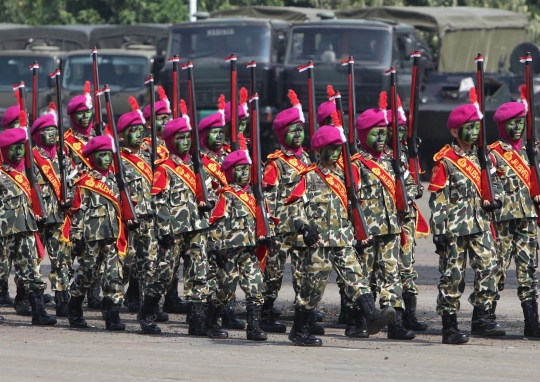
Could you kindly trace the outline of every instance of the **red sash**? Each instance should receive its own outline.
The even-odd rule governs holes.
[[[165,146],[161,144],[158,144],[157,152],[158,158],[159,159],[167,159],[169,156],[169,152]],[[150,138],[146,138],[143,141],[149,148],[151,152],[152,145],[152,142]]]
[[[276,157],[282,160],[286,163],[292,168],[299,174],[300,172],[304,171],[309,167],[300,160],[294,156],[289,156],[285,155],[281,150],[276,153]]]
[[[153,173],[151,167],[142,159],[136,155],[127,152],[122,150],[121,154],[122,158],[131,164],[151,185],[153,178]]]
[[[395,180],[385,169],[380,166],[376,162],[372,160],[365,160],[361,154],[355,154],[350,160],[358,160],[366,166],[382,183],[389,193],[395,205],[396,203],[396,189]]]
[[[197,186],[196,177],[194,173],[189,166],[182,163],[177,165],[173,160],[169,158],[169,159],[160,164],[167,168],[168,168],[181,178],[182,180],[188,187],[193,193],[193,194],[197,196]]]
[[[1,172],[10,177],[15,184],[27,195],[28,201],[31,207],[32,201],[32,191],[30,183],[26,176],[22,173],[16,170],[7,171],[2,167],[0,167],[0,172]],[[38,259],[43,259],[45,255],[45,250],[42,243],[37,231],[35,231],[34,234],[36,242],[36,246],[38,257]]]
[[[117,243],[118,254],[121,259],[125,258],[127,247],[127,242],[124,224],[122,218],[122,210],[121,205],[113,191],[103,182],[94,178],[91,175],[87,174],[78,180],[78,187],[85,188],[98,194],[99,194],[109,200],[113,205],[117,214],[117,221],[119,229],[119,234],[117,239]]]
[[[340,200],[343,207],[347,210],[348,208],[347,191],[342,181],[330,172],[325,175],[318,167],[314,169],[324,181],[327,185],[332,191]]]
[[[482,195],[481,179],[481,175],[479,170],[475,163],[471,161],[468,157],[459,157],[452,148],[444,153],[444,157],[450,162],[466,176],[474,185],[478,191],[479,195]]]
[[[216,161],[209,157],[205,155],[202,155],[202,161],[205,168],[209,173],[219,180],[222,186],[224,187],[228,186],[228,183],[224,173],[220,170],[221,165]]]
[[[490,147],[518,176],[525,185],[530,191],[530,175],[531,177],[530,169],[528,165],[517,151],[515,150],[506,151],[501,147],[500,142],[497,142],[490,146]]]
[[[71,150],[75,152],[81,160],[88,168],[92,168],[91,164],[90,164],[89,160],[82,155],[83,150],[86,145],[86,144],[81,141],[74,136],[72,130],[70,130],[65,133],[64,138],[65,143],[71,148]]]

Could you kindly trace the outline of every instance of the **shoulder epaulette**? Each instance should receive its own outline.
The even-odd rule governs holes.
[[[436,162],[440,161],[441,160],[445,157],[447,152],[450,150],[452,150],[452,147],[448,144],[447,144],[438,152],[433,156],[433,160]]]
[[[281,150],[276,150],[275,152],[270,154],[267,156],[267,160],[271,160],[280,158],[283,154]]]
[[[316,163],[312,163],[311,165],[304,170],[299,173],[300,176],[304,176],[305,175],[312,171],[313,171],[317,168],[317,164]]]

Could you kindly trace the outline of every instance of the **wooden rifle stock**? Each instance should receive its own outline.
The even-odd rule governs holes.
[[[231,142],[230,140],[231,147],[231,151],[235,151],[239,149],[238,138],[238,109],[237,86],[237,57],[234,53],[232,54],[224,60],[230,63],[230,105],[231,119],[230,123],[231,135]]]
[[[172,63],[173,84],[172,91],[172,99],[173,99],[172,112],[173,120],[179,117],[178,109],[179,103],[179,86],[178,73],[179,63],[180,59],[178,55],[175,55],[167,60]]]
[[[57,151],[60,174],[61,190],[61,201],[65,203],[68,196],[67,183],[67,177],[65,165],[65,158],[66,158],[64,149],[65,145],[64,140],[64,136],[65,130],[63,124],[63,108],[61,96],[61,88],[60,84],[61,80],[61,71],[59,68],[48,76],[55,79],[56,91],[57,112],[58,116],[58,120],[57,122],[58,126],[59,148]]]
[[[354,65],[354,60],[353,56],[350,56],[349,59],[341,63],[343,67],[344,66],[348,66],[348,89],[349,95],[348,99],[349,115],[349,130],[348,139],[349,149],[351,154],[355,154],[358,152],[357,139],[357,132],[355,127],[356,115],[356,103],[355,88]]]

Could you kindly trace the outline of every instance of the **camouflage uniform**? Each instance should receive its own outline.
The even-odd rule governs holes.
[[[294,207],[286,206],[285,201],[290,195],[301,179],[298,171],[276,155],[281,152],[286,156],[300,161],[308,167],[311,163],[308,154],[303,150],[300,158],[296,158],[292,151],[282,147],[279,151],[269,156],[265,171],[265,177],[263,181],[265,196],[269,202],[271,211],[280,221],[276,228],[276,232],[280,243],[277,251],[268,256],[264,273],[266,290],[265,298],[277,299],[278,293],[281,287],[287,256],[291,255],[291,271],[293,278],[293,288],[296,294],[299,294],[302,270],[298,253],[292,246],[302,242],[290,221],[294,216]]]
[[[500,270],[498,282],[499,290],[504,288],[507,270],[513,256],[515,261],[518,284],[518,296],[521,301],[536,299],[538,295],[536,271],[538,265],[537,242],[537,213],[528,188],[518,175],[497,152],[491,150],[491,157],[504,189],[501,195],[502,206],[500,210],[495,211],[495,225],[500,243],[499,256],[497,260]],[[512,146],[501,140],[499,143],[504,152],[508,152],[514,150]],[[529,165],[525,149],[523,145],[519,153],[525,163]]]
[[[445,158],[439,157],[437,153],[434,158],[436,162],[432,182],[441,171],[445,171],[446,181],[442,188],[436,190],[430,185],[431,196],[429,203],[432,212],[431,227],[433,235],[448,235],[452,240],[447,249],[446,254],[440,257],[439,269],[441,276],[438,284],[439,292],[437,300],[437,311],[441,316],[445,311],[453,315],[459,310],[460,304],[459,300],[465,288],[465,278],[466,256],[468,252],[471,267],[475,272],[474,289],[469,298],[469,302],[474,306],[484,310],[490,309],[497,294],[496,281],[497,270],[496,265],[497,256],[496,251],[496,245],[490,227],[490,218],[488,214],[482,207],[482,200],[474,184],[457,168]],[[479,164],[475,146],[470,152],[463,152],[454,140],[450,148],[460,157],[468,157],[476,166],[479,171]],[[499,182],[494,184],[495,187],[500,186]]]
[[[108,198],[78,185],[83,179],[92,178],[103,182],[115,195],[119,195],[119,190],[114,178],[114,175],[110,173],[106,176],[102,176],[99,172],[92,170],[87,176],[79,179],[76,183],[76,188],[74,204],[74,212],[72,220],[72,240],[83,240],[86,244],[86,251],[77,255],[79,266],[70,287],[70,292],[73,298],[83,296],[96,280],[100,283],[105,297],[110,298],[114,304],[122,304],[124,297],[124,287],[122,281],[122,255],[117,248],[117,240],[120,234],[120,229],[117,218],[119,212]],[[100,278],[100,271],[104,273]]]

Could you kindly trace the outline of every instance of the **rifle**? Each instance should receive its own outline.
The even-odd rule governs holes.
[[[407,215],[409,211],[409,206],[407,200],[407,196],[401,162],[401,147],[399,135],[398,104],[396,77],[396,69],[393,67],[385,73],[390,74],[391,90],[391,104],[393,116],[392,115],[393,148],[392,167],[394,172],[396,187],[396,206],[399,214],[403,215]]]
[[[419,173],[420,173],[417,135],[418,125],[418,113],[419,91],[419,82],[418,73],[421,54],[418,50],[410,54],[413,59],[413,66],[412,81],[410,103],[407,138],[408,156],[408,164],[409,170],[417,185],[417,198],[421,198],[423,194]]]
[[[167,61],[172,62],[173,68],[173,87],[172,91],[173,95],[173,105],[172,109],[173,119],[179,118],[178,117],[179,92],[178,75],[179,59],[180,61],[179,55],[175,55]]]
[[[27,140],[25,144],[25,174],[30,184],[31,192],[32,209],[37,221],[45,217],[46,209],[41,195],[41,191],[34,171],[33,141],[27,125],[27,114],[25,96],[25,86],[23,81],[21,81],[12,87],[14,91],[18,91],[18,101],[20,108],[20,128],[24,128],[27,133]]]
[[[144,81],[145,84],[149,85],[150,101],[150,108],[151,118],[150,116],[151,124],[151,139],[152,145],[151,158],[151,163],[153,173],[156,169],[157,153],[157,144],[158,146],[157,140],[156,125],[155,102],[154,78],[152,74],[149,75],[151,76]]]
[[[352,221],[354,228],[356,241],[360,244],[361,241],[369,239],[371,234],[360,205],[356,186],[354,180],[350,149],[349,140],[345,139],[342,145],[342,156],[344,163],[345,186],[347,191],[347,198],[350,204],[352,216]],[[336,90],[334,97],[336,104],[336,108],[338,120],[334,120],[334,125],[336,128],[343,129],[343,109],[340,92]],[[368,246],[372,245],[372,242],[367,245]]]
[[[355,127],[356,113],[355,81],[354,76],[354,61],[353,56],[350,56],[349,59],[341,63],[342,66],[348,66],[348,89],[349,95],[348,99],[349,113],[349,133],[348,137],[349,147],[350,153],[355,154],[358,152],[357,139],[357,132]]]
[[[529,162],[529,166],[531,173],[531,189],[530,193],[533,198],[540,195],[540,187],[539,183],[540,179],[540,172],[536,147],[535,149],[536,137],[534,122],[535,121],[534,112],[534,100],[533,77],[531,74],[530,65],[532,57],[529,51],[525,57],[521,57],[520,62],[525,63],[526,91],[526,96],[525,100],[526,104],[526,117],[525,119],[527,136],[526,151]]]
[[[256,61],[252,61],[246,64],[246,68],[250,69],[250,79],[249,98],[253,97],[255,95],[256,91],[256,65],[257,67]],[[255,132],[254,130],[255,126],[251,121],[250,126],[250,137],[254,136]],[[253,109],[253,107],[252,102],[250,100],[249,105],[249,112],[251,116]]]
[[[98,93],[100,92],[99,81],[98,65],[97,60],[97,47],[94,47],[91,52],[93,63],[93,81],[94,103],[94,115],[95,125],[94,127],[97,135],[103,135],[104,133],[102,122],[103,121],[100,100]]]
[[[261,163],[262,163],[261,156],[260,134],[259,111],[259,107],[258,102],[259,98],[256,92],[250,99],[252,115],[250,113],[251,123],[253,127],[254,134],[251,138],[252,142],[253,166],[254,179],[252,181],[252,187],[256,202],[256,230],[257,238],[263,237],[267,238],[271,238],[271,233],[268,218],[268,213],[262,188],[262,177],[263,173]]]
[[[484,96],[484,81],[483,58],[480,52],[475,59],[477,66],[477,99],[479,111],[481,115],[480,124],[480,131],[477,145],[478,149],[478,157],[481,169],[481,183],[482,199],[488,201],[493,204],[495,195],[493,189],[493,185],[491,175],[492,161],[487,157],[486,142],[486,130],[485,115],[484,111],[485,107]]]
[[[225,58],[225,62],[230,63],[230,95],[231,117],[231,151],[235,151],[239,149],[238,138],[238,127],[237,123],[238,117],[238,110],[237,87],[237,57],[233,52],[230,57]]]
[[[310,61],[305,65],[301,66],[297,68],[300,72],[307,71],[308,81],[308,99],[309,121],[309,134],[308,141],[311,142],[311,139],[317,129],[316,121],[315,100],[314,77],[314,65],[312,61]],[[310,149],[309,154],[310,159],[313,164],[317,161],[317,155],[315,151]]]
[[[189,60],[186,64],[182,65],[182,70],[187,70],[188,78],[188,89],[189,111],[188,113],[192,128],[192,158],[194,170],[196,177],[197,186],[200,191],[198,197],[198,201],[204,203],[206,207],[209,207],[209,199],[204,170],[204,166],[201,159],[200,150],[200,144],[196,106],[196,96],[194,82],[193,63]]]
[[[134,223],[128,225],[128,229],[132,230],[138,228],[140,224],[136,215],[125,179],[124,170],[116,127],[116,123],[112,107],[109,85],[105,85],[105,86],[97,95],[104,94],[105,98],[108,118],[113,136],[113,158],[115,178],[120,192],[120,201],[122,209],[122,216],[125,221],[134,221]]]
[[[65,165],[64,137],[64,133],[62,105],[60,84],[61,70],[57,69],[54,73],[49,74],[50,78],[55,79],[56,89],[57,112],[58,116],[57,121],[58,128],[59,146],[59,150],[57,150],[58,160],[60,173],[61,191],[60,193],[61,203],[65,203],[68,195],[67,184],[67,177]]]
[[[32,105],[31,109],[32,109],[30,126],[35,122],[38,117],[39,119],[37,108],[38,110],[38,96],[39,92],[38,83],[38,75],[40,66],[38,62],[34,60],[34,63],[29,67],[32,71],[33,77],[33,84],[32,101]]]

